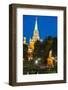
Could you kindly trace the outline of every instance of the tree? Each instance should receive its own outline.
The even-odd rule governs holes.
[[[38,40],[37,40],[34,45],[34,57],[40,57],[40,56],[41,52],[40,54],[41,48],[41,42]]]
[[[27,60],[27,56],[28,46],[27,44],[23,44],[23,57],[26,61]]]
[[[51,50],[53,42],[53,38],[49,36],[45,39],[44,38],[43,44],[43,48],[44,52],[43,56],[43,60],[46,65],[47,62],[47,58],[49,54],[50,49]]]
[[[57,37],[53,38],[52,51],[53,49],[53,56],[57,56],[57,38],[55,38]]]

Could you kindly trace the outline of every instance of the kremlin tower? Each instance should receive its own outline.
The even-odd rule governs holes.
[[[35,26],[32,39],[30,39],[29,46],[31,49],[34,49],[34,43],[38,40],[40,40],[38,28],[37,19],[36,17]]]
[[[37,16],[36,18],[35,25],[33,35],[31,39],[30,37],[28,48],[28,52],[27,50],[28,54],[28,61],[31,61],[33,59],[33,55],[34,45],[37,40],[40,40],[39,34],[37,21]],[[23,40],[24,44],[28,44],[26,42],[26,37],[24,37],[24,42]]]
[[[37,18],[36,19],[35,26],[33,35],[32,39],[34,42],[40,39],[38,29]]]
[[[35,26],[32,39],[30,39],[30,40],[28,48],[28,59],[30,62],[33,58],[33,55],[34,45],[37,40],[40,40],[38,29],[37,21],[37,17],[36,19]]]

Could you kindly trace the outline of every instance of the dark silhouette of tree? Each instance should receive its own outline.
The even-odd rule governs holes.
[[[43,56],[43,60],[45,63],[46,65],[47,61],[47,58],[49,54],[50,49],[51,50],[53,42],[53,38],[49,36],[43,41],[43,48],[44,52]]]
[[[27,44],[23,44],[23,57],[26,61],[27,60],[27,56],[28,46]]]
[[[38,40],[37,40],[34,45],[34,57],[40,57],[41,53],[40,54],[41,50],[41,45],[42,45],[40,41]]]
[[[53,49],[53,56],[57,56],[57,38],[55,38],[57,37],[53,38],[52,51]]]

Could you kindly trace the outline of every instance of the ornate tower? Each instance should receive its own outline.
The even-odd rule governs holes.
[[[35,43],[35,41],[40,39],[39,34],[37,21],[37,17],[36,19],[35,26],[33,35],[32,39]]]
[[[31,48],[33,51],[34,47],[34,43],[38,40],[40,40],[39,33],[38,29],[37,18],[36,19],[35,26],[32,39],[30,39],[29,48]]]
[[[37,22],[37,17],[36,19],[35,26],[33,34],[33,36],[30,40],[28,48],[28,61],[31,61],[33,59],[33,55],[34,45],[35,42],[40,39],[39,35]]]

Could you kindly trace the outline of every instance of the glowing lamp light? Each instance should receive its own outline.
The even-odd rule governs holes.
[[[39,58],[35,60],[35,64],[38,64],[41,59],[42,58]]]
[[[36,59],[35,64],[38,64],[38,60],[37,61]]]

